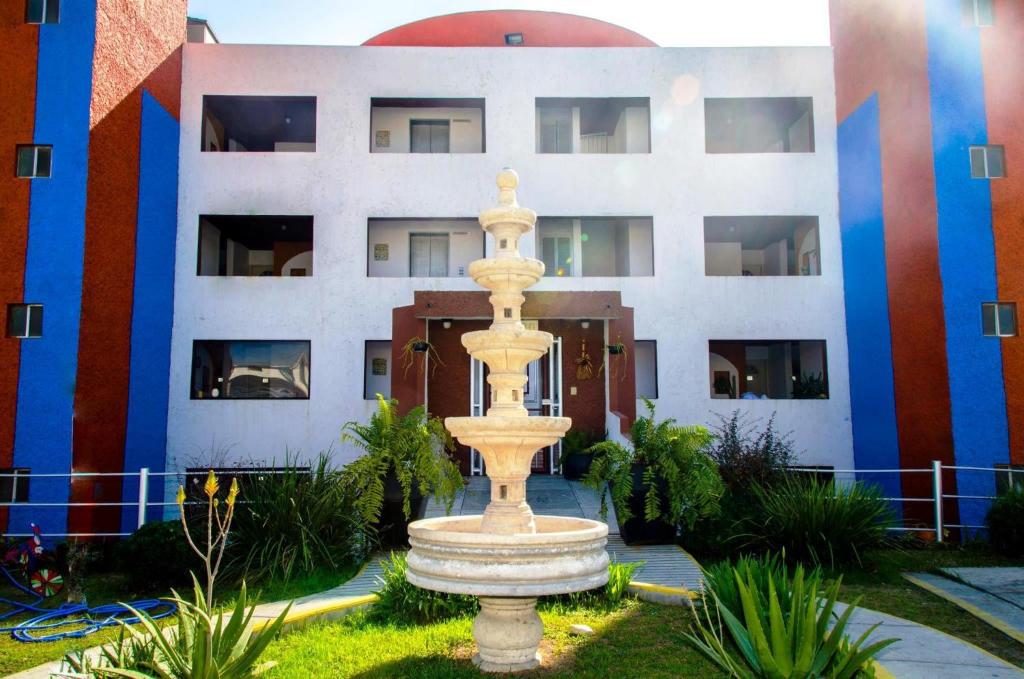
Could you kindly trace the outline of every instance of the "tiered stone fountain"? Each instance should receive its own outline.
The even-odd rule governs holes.
[[[411,550],[408,556],[408,580],[414,585],[436,591],[479,596],[480,611],[472,627],[478,650],[474,662],[485,672],[511,672],[532,669],[540,663],[538,649],[544,629],[536,610],[537,596],[587,590],[604,585],[608,580],[607,525],[597,521],[567,517],[534,515],[526,500],[526,481],[533,456],[539,449],[554,444],[569,428],[572,420],[562,417],[529,417],[523,403],[527,364],[542,357],[553,343],[551,333],[526,329],[520,319],[524,289],[537,283],[545,271],[543,262],[519,255],[519,238],[533,230],[537,213],[518,205],[515,192],[519,176],[508,168],[498,174],[499,205],[482,212],[478,221],[494,237],[496,256],[472,262],[468,271],[476,283],[491,291],[494,320],[489,329],[464,334],[461,341],[471,355],[488,366],[492,401],[485,417],[447,417],[445,425],[462,444],[481,451],[491,483],[491,500],[483,515],[435,518],[413,522],[409,527]]]

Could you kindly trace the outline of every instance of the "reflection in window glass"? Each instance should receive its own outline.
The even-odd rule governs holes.
[[[275,340],[271,341],[237,340],[195,340],[193,347],[192,380],[191,396],[194,399],[309,399],[310,363],[310,341]]]

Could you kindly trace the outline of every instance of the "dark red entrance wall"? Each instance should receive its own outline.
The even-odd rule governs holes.
[[[454,416],[470,416],[469,392],[470,388],[470,358],[461,342],[461,335],[466,332],[486,329],[491,325],[491,320],[454,320],[448,329],[443,328],[442,321],[432,319],[429,323],[429,338],[444,365],[438,365],[436,370],[429,369],[427,401],[431,414],[442,418]],[[455,457],[464,475],[470,474],[469,459],[469,448],[458,444]]]
[[[604,372],[597,374],[602,362],[604,339],[604,323],[600,320],[592,320],[588,329],[583,329],[579,320],[554,320],[544,319],[538,322],[540,329],[562,338],[563,415],[572,418],[572,428],[601,433],[605,431],[605,419],[606,409]],[[593,378],[586,380],[578,380],[576,360],[580,357],[581,343],[586,339],[587,351],[593,362]],[[572,396],[573,386],[578,391]]]

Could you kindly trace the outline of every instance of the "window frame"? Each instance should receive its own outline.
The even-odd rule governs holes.
[[[995,5],[993,0],[964,0],[964,14],[969,16],[969,25],[980,28],[995,26]],[[982,20],[982,8],[984,4],[987,8],[988,22]]]
[[[438,118],[410,118],[409,123],[409,154],[451,154],[451,120]],[[413,149],[414,141],[413,130],[418,125],[427,125],[430,131],[429,142],[430,150],[426,151],[418,151]],[[432,142],[433,140],[433,129],[436,127],[443,127],[447,132],[448,138],[447,151],[434,151]]]
[[[1006,178],[1007,172],[1004,145],[983,144],[969,145],[969,157],[970,175],[972,179],[997,179]],[[994,175],[990,174],[990,154],[999,152],[1001,158],[1002,174]],[[982,174],[976,174],[975,170],[974,151],[981,151],[982,164],[981,165]]]
[[[31,468],[25,467],[7,467],[0,469],[0,507],[30,503],[30,490]],[[8,489],[6,485],[10,484]]]
[[[642,343],[653,345],[653,356],[654,360],[653,371],[654,396],[641,396],[637,390],[636,399],[645,398],[651,400],[657,400],[660,394],[660,390],[658,370],[658,353],[657,340],[653,339],[634,339],[634,356],[638,353],[635,346]],[[634,382],[636,382],[636,369],[638,362],[634,360]]]
[[[410,231],[408,234],[408,250],[409,254],[408,273],[408,278],[446,278],[450,277],[451,244],[451,232],[424,232]],[[413,243],[416,238],[428,238],[432,242],[435,237],[439,239],[443,237],[446,244],[445,271],[444,275],[440,276],[430,274],[430,261],[428,260],[428,270],[426,275],[418,275],[414,273],[413,266],[414,258]],[[428,248],[428,258],[430,250]]]
[[[190,401],[280,401],[284,402],[297,401],[307,401],[311,399],[312,391],[312,341],[308,339],[226,339],[207,338],[203,339],[192,339],[192,358],[190,362],[190,367],[188,384]],[[262,396],[229,396],[222,393],[216,397],[201,397],[196,395],[198,391],[195,384],[196,374],[196,353],[197,345],[209,342],[258,344],[263,343],[304,343],[307,347],[306,351],[308,378],[306,383],[307,393],[303,396],[284,397]],[[215,380],[217,375],[210,378]]]
[[[43,336],[43,304],[39,303],[16,303],[7,305],[6,337],[16,339],[41,339]],[[12,331],[12,316],[13,309],[24,307],[26,311],[23,334],[17,334]],[[33,318],[35,309],[38,309],[39,319],[39,330],[38,334],[32,334]]]
[[[38,20],[34,19],[31,14],[32,4],[32,0],[26,0],[26,4],[25,23],[33,25],[37,25],[56,24],[60,22],[60,0],[39,0],[41,10],[40,15]],[[55,11],[51,13],[50,8],[55,7]],[[52,14],[52,20],[48,20]]]
[[[51,178],[53,171],[53,149],[52,145],[42,144],[18,144],[16,147],[15,162],[15,177],[23,179],[34,179]],[[24,151],[32,151],[32,165],[31,174],[21,174],[21,156]],[[48,154],[46,174],[40,174],[40,150],[45,150]]]
[[[1017,313],[1017,306],[1015,302],[995,302],[982,302],[982,334],[984,337],[1005,338],[1016,337],[1019,333],[1019,319]],[[1002,331],[1000,319],[1000,307],[1005,307],[1009,308],[1013,319],[1013,327],[1012,332],[1004,333]],[[994,333],[985,333],[985,314],[990,307],[993,314],[993,325]]]

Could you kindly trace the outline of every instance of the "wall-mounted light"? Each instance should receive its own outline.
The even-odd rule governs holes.
[[[450,319],[442,319],[442,325],[444,329],[450,329],[452,324],[452,320]]]
[[[590,328],[590,320],[588,319],[584,319],[580,321],[581,328],[586,329]]]

